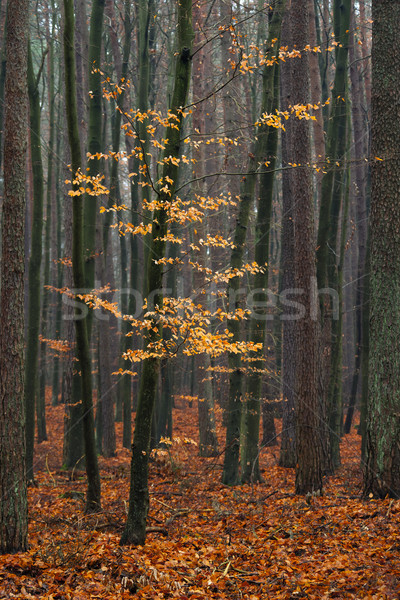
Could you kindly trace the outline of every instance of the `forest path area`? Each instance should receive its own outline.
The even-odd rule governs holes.
[[[120,599],[223,599],[236,600],[317,598],[398,599],[400,588],[400,501],[361,499],[360,439],[355,430],[341,441],[342,467],[326,484],[324,496],[307,498],[294,496],[294,472],[277,466],[279,454],[278,448],[264,448],[259,456],[264,483],[229,488],[220,484],[223,454],[215,459],[198,457],[197,436],[197,407],[178,400],[174,413],[174,440],[168,450],[157,450],[151,463],[149,529],[146,545],[142,547],[119,546],[128,504],[130,463],[130,452],[122,448],[122,424],[117,424],[118,448],[116,458],[100,459],[102,483],[102,513],[95,515],[84,515],[85,476],[81,471],[67,472],[62,470],[63,407],[48,406],[49,440],[36,447],[36,487],[29,488],[29,552],[0,556],[0,598],[37,598],[57,600]],[[219,421],[219,442],[222,450],[224,431]]]

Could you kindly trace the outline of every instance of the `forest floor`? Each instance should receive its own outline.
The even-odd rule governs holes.
[[[174,441],[168,452],[158,452],[151,464],[150,478],[151,496],[148,537],[144,547],[120,547],[119,540],[125,523],[129,491],[130,452],[121,448],[121,425],[117,423],[118,449],[115,459],[100,459],[102,483],[102,513],[95,515],[84,515],[85,476],[80,472],[71,473],[61,470],[63,407],[47,407],[49,439],[36,447],[36,487],[29,487],[29,552],[22,554],[0,556],[0,599],[37,598],[60,600],[115,599],[246,599],[353,598],[394,599],[400,597],[400,501],[361,499],[360,440],[355,431],[344,438],[341,446],[343,467],[327,481],[324,496],[307,499],[294,495],[294,472],[277,466],[278,448],[264,448],[259,456],[264,483],[229,488],[220,484],[223,455],[215,459],[199,459],[197,445],[197,411],[181,401],[174,410]],[[224,432],[220,425],[219,438],[222,449]]]

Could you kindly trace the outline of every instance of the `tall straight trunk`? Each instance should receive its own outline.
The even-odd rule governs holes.
[[[148,470],[152,422],[159,371],[160,358],[152,357],[144,360],[137,408],[131,467],[131,477],[129,507],[127,522],[120,543],[144,544],[146,536],[146,523],[149,505]],[[191,63],[191,50],[193,38],[191,0],[182,0],[178,6],[177,56],[173,95],[169,112],[175,117],[172,126],[167,127],[165,138],[169,141],[165,144],[163,158],[178,158],[181,146],[181,132],[183,124],[182,108],[185,106],[190,83]],[[166,160],[163,164],[161,175],[163,183],[172,180],[168,191],[158,189],[159,208],[155,210],[152,223],[151,244],[147,269],[147,288],[148,310],[153,312],[156,307],[161,308],[163,304],[162,282],[164,266],[157,262],[164,256],[166,244],[165,239],[168,229],[166,205],[173,196],[178,174],[178,166],[173,164],[174,161]],[[145,336],[146,347],[160,340],[160,333],[157,320]]]
[[[328,288],[329,300],[321,293],[320,304],[322,314],[323,350],[322,355],[326,358],[323,365],[324,379],[323,387],[324,401],[327,405],[327,420],[329,427],[329,452],[326,458],[326,469],[331,470],[340,464],[339,443],[341,424],[337,418],[340,409],[335,405],[340,403],[338,392],[341,393],[341,367],[331,368],[338,358],[333,353],[341,347],[337,337],[342,337],[338,327],[341,321],[335,318],[335,307],[332,299],[337,291],[338,228],[342,201],[342,187],[338,182],[337,164],[343,162],[346,149],[346,128],[347,112],[345,104],[347,97],[347,66],[351,5],[351,0],[335,0],[333,5],[334,27],[335,38],[341,42],[335,51],[336,65],[332,94],[332,99],[327,138],[326,159],[330,161],[322,179],[321,198],[317,246],[317,273],[318,289]]]
[[[29,7],[27,0],[8,0],[8,26],[6,52],[8,66],[5,85],[4,177],[3,215],[2,222],[2,250],[0,280],[0,416],[0,554],[27,551],[27,498],[25,460],[24,354],[24,247],[26,157],[28,122],[27,57],[29,21],[28,23]]]
[[[129,275],[130,285],[128,298],[126,304],[128,315],[138,315],[142,307],[138,305],[138,294],[141,287],[141,279],[140,274],[142,270],[140,257],[138,236],[131,236],[130,241],[130,256]],[[132,426],[132,384],[131,375],[127,374],[122,378],[123,388],[122,406],[123,416],[123,447],[131,449]],[[138,215],[140,203],[138,185],[131,183],[131,222],[136,227],[139,223]],[[130,326],[129,322],[124,322],[122,329],[122,333],[121,356],[132,348],[132,337],[127,335],[130,331]],[[132,172],[138,172],[139,167],[137,157],[129,160],[129,167]],[[131,138],[126,137],[126,146],[128,155],[132,154]],[[121,362],[121,368],[126,368],[126,363],[124,359]]]
[[[114,61],[118,77],[123,86],[127,77],[131,43],[131,36],[132,28],[130,12],[130,1],[126,0],[124,4],[124,40],[122,56],[122,60],[119,52],[118,41],[114,32],[110,33],[111,37]],[[123,374],[118,382],[117,395],[117,410],[116,419],[122,420],[122,406],[129,407],[125,412],[123,435],[123,446],[129,448],[131,443],[131,378],[130,374]],[[122,292],[121,309],[123,314],[128,314],[128,271],[126,241],[124,236],[120,236],[121,264],[121,288]],[[112,140],[113,146],[113,152],[118,153],[120,149],[121,128],[122,114],[124,107],[126,96],[124,89],[117,99],[117,104],[113,124]],[[109,207],[120,202],[118,174],[119,162],[114,160],[111,167],[110,181]],[[121,327],[121,338],[120,349],[121,353],[120,366],[124,368],[122,354],[127,351],[130,338],[125,337],[129,330],[129,321],[123,320]],[[107,260],[109,228],[111,224],[110,218],[113,213],[108,212],[104,223],[103,240],[104,264]]]
[[[323,168],[325,161],[325,138],[323,112],[322,105],[320,109],[315,111],[315,119],[313,122],[313,149],[312,153],[313,161],[317,166],[318,170],[316,174],[316,199],[317,207],[319,206],[321,195],[321,188],[323,172]],[[311,102],[313,104],[322,103],[321,73],[319,62],[319,53],[311,52],[309,56],[310,64]],[[318,17],[315,12],[315,1],[309,1],[309,43],[312,48],[318,45],[317,37],[316,25]]]
[[[218,448],[215,419],[213,392],[209,369],[211,365],[209,353],[203,353],[196,356],[195,362],[198,381],[199,452],[201,456],[216,456]],[[195,106],[193,112],[193,131],[199,133],[204,136],[206,132],[206,113],[208,116],[211,109],[209,102],[205,101],[206,93],[206,66],[205,38],[203,34],[205,17],[203,8],[198,1],[193,4],[193,17],[195,33],[195,56],[192,70],[193,92],[193,102]],[[193,172],[194,178],[198,180],[194,186],[193,192],[197,197],[207,196],[207,180],[203,180],[206,173],[206,158],[205,145],[201,143],[196,153],[196,161]],[[203,220],[195,224],[193,235],[193,243],[199,248],[198,255],[196,259],[203,268],[207,267],[208,260],[206,247],[198,241],[207,237],[207,227]],[[194,293],[196,294],[196,304],[200,305],[203,311],[208,310],[207,295],[203,293],[205,282],[204,270],[196,269],[193,274]]]
[[[74,302],[66,301],[62,299],[63,338],[68,342],[68,349],[62,358],[62,371],[61,400],[65,407],[64,416],[63,461],[63,467],[70,469],[76,469],[84,466],[84,442],[82,416],[83,412],[82,405],[82,389],[76,359],[76,345],[74,315]],[[65,243],[64,250],[65,256],[71,257],[73,240],[72,232],[73,218],[72,204],[70,200],[65,186],[62,199],[65,207],[63,217],[63,229],[65,237]],[[62,129],[64,157],[64,165],[71,165],[71,156],[66,129]],[[72,266],[65,266],[64,284],[68,290],[74,288]],[[66,167],[63,172],[63,179],[66,180],[71,176],[69,171]]]
[[[371,242],[370,253],[370,339],[368,412],[366,430],[366,461],[364,477],[364,494],[379,497],[400,497],[400,419],[400,307],[397,299],[400,292],[400,206],[399,201],[400,189],[399,156],[400,116],[399,107],[394,103],[400,84],[400,72],[398,68],[400,57],[400,32],[397,26],[400,16],[400,4],[384,0],[375,0],[372,5],[373,26],[372,65],[372,158],[371,220],[370,225]]]
[[[115,401],[114,387],[112,377],[111,357],[110,353],[111,347],[111,335],[110,324],[111,318],[110,314],[106,313],[104,320],[98,320],[97,334],[98,336],[98,374],[99,390],[97,402],[98,408],[101,402],[101,425],[100,426],[101,436],[98,435],[97,443],[101,440],[101,454],[107,458],[115,455],[116,444],[114,411]],[[100,281],[102,286],[106,285],[105,266],[104,261],[101,256],[100,259],[96,264],[96,279]],[[106,300],[106,293],[102,297]]]
[[[242,482],[260,481],[259,458],[259,435],[263,372],[265,365],[264,352],[268,297],[268,271],[272,202],[278,138],[278,131],[275,127],[259,132],[260,146],[257,153],[257,157],[261,165],[261,173],[259,177],[259,186],[255,238],[255,262],[262,268],[259,272],[253,275],[250,288],[252,293],[253,304],[249,330],[250,340],[261,345],[261,349],[252,356],[253,360],[249,366],[250,373],[247,379],[246,398],[245,440],[243,451],[243,465]],[[263,74],[263,95],[261,111],[270,114],[275,112],[279,106],[279,67],[277,63],[272,67],[265,67]],[[267,49],[275,55],[279,44],[281,25],[285,5],[285,1],[276,1],[274,7],[273,15],[269,25],[269,31],[267,45]]]
[[[240,353],[230,353],[228,357],[229,375],[229,392],[225,452],[222,482],[227,485],[236,485],[239,481],[239,468],[242,406],[244,391],[243,371],[244,367]],[[242,180],[241,187],[239,209],[237,217],[230,263],[230,268],[233,270],[242,268],[249,219],[253,198],[256,179],[256,163],[254,158],[250,157],[246,176]],[[241,277],[234,277],[229,280],[227,291],[228,304],[229,312],[235,314],[243,305],[243,289],[240,289]],[[228,328],[233,344],[241,341],[241,319],[229,319]]]
[[[103,32],[103,21],[105,0],[93,0],[92,4],[90,22],[88,63],[89,69],[89,78],[88,76],[90,94],[88,124],[88,153],[92,156],[102,152],[103,148],[102,131],[102,76],[100,71],[101,63],[101,52]],[[95,276],[96,236],[97,206],[97,196],[85,195],[83,223],[85,262],[84,261],[85,277],[83,288],[94,289]],[[88,175],[93,178],[99,175],[101,162],[96,157],[88,161]],[[92,311],[89,311],[87,319],[87,331],[90,341],[92,318]]]
[[[139,25],[137,29],[138,42],[138,81],[137,104],[140,111],[144,113],[149,109],[150,71],[151,64],[150,63],[149,45],[150,37],[150,23],[155,20],[153,16],[154,10],[154,0],[137,0],[138,17]],[[149,134],[147,128],[147,121],[138,122],[138,128],[140,143],[144,157],[149,150]],[[145,265],[148,262],[149,248],[148,244],[144,244],[143,250]],[[148,182],[148,171],[143,171],[140,176],[142,182]],[[147,223],[152,219],[146,210],[145,218]],[[147,283],[145,270],[144,275],[144,288],[146,289]],[[146,188],[142,187],[141,200],[143,200],[145,189]]]
[[[80,308],[82,301],[75,295],[76,314],[75,323],[77,353],[81,374],[82,406],[87,480],[88,484],[86,506],[88,512],[98,511],[101,506],[101,491],[99,471],[95,443],[92,392],[92,382],[90,352],[86,318],[80,318]],[[66,106],[69,142],[71,153],[72,174],[75,175],[81,167],[81,156],[78,124],[75,79],[74,30],[74,17],[73,2],[69,0],[64,0],[64,50]],[[77,290],[82,290],[85,286],[83,232],[83,200],[79,192],[77,184],[73,184],[73,232],[72,262],[74,286]]]
[[[359,433],[362,437],[362,444],[361,453],[362,461],[365,462],[366,456],[366,427],[368,408],[369,386],[369,365],[370,335],[369,323],[370,315],[370,232],[367,239],[367,248],[365,266],[364,297],[362,313],[362,321],[363,333],[361,351],[361,363],[362,373],[360,418]]]
[[[46,215],[44,243],[44,281],[41,322],[41,327],[42,339],[40,343],[40,377],[39,392],[37,400],[37,404],[40,409],[37,413],[38,436],[38,440],[47,439],[45,415],[45,396],[48,370],[47,365],[47,346],[46,339],[50,330],[48,326],[48,317],[51,291],[48,288],[50,281],[51,271],[50,266],[51,236],[52,222],[55,216],[52,212],[54,205],[53,198],[55,190],[54,169],[54,160],[53,162],[56,123],[55,116],[54,73],[54,44],[53,39],[55,28],[55,12],[53,5],[52,22],[52,27],[51,32],[48,21],[46,23],[48,43],[49,44],[48,63],[47,69],[48,73],[49,128],[49,135],[47,159]]]
[[[322,489],[322,439],[320,392],[320,330],[319,315],[316,304],[316,276],[314,218],[312,175],[308,165],[311,159],[309,121],[294,119],[292,125],[292,163],[305,166],[295,168],[292,175],[293,186],[296,191],[296,200],[293,212],[294,224],[295,288],[301,290],[304,312],[295,322],[296,364],[295,392],[296,396],[296,493],[304,494]],[[308,21],[307,0],[298,0],[291,8],[290,17],[292,46],[303,49],[307,42],[309,28]],[[310,91],[309,72],[307,55],[304,51],[298,62],[292,80],[292,96],[293,104],[308,103]]]
[[[327,277],[328,285],[331,289],[336,290],[339,306],[339,315],[331,314],[332,321],[331,328],[332,335],[331,342],[331,367],[328,394],[328,421],[330,436],[330,465],[334,469],[340,466],[340,442],[342,423],[342,293],[339,289],[338,256],[340,261],[340,252],[338,236],[340,215],[344,194],[344,164],[346,151],[348,147],[347,140],[349,125],[349,118],[347,72],[347,61],[349,41],[349,32],[351,13],[351,1],[341,1],[334,4],[334,17],[335,35],[340,41],[343,47],[338,50],[336,57],[336,67],[340,77],[344,79],[344,93],[339,92],[342,105],[341,112],[337,115],[335,136],[337,137],[334,157],[328,157],[335,160],[335,165],[332,169],[333,177],[331,193],[328,244]],[[342,166],[341,170],[335,169],[338,162]],[[334,97],[334,101],[339,99]]]
[[[30,106],[30,126],[31,130],[30,141],[33,176],[33,210],[31,244],[31,253],[29,261],[29,299],[27,345],[26,350],[25,377],[26,432],[26,470],[28,479],[33,479],[33,462],[35,415],[35,402],[36,386],[38,379],[38,363],[41,289],[40,280],[40,271],[42,256],[43,201],[43,171],[41,149],[40,106],[38,85],[41,73],[41,68],[36,78],[33,69],[31,49],[29,44],[28,53],[28,87]]]
[[[350,10],[351,4],[350,0],[334,0],[335,36],[341,41],[336,51],[336,66],[332,94],[331,109],[327,134],[326,158],[329,159],[331,165],[335,165],[336,160],[341,160],[343,155],[338,146],[342,141],[346,125],[346,115],[343,109],[343,100],[346,95],[348,46],[350,21]],[[335,170],[333,166],[328,165],[322,181],[322,191],[318,232],[317,249],[317,273],[319,290],[327,286],[328,278],[329,253],[335,252],[337,246],[330,248],[330,242],[332,202],[332,194]]]
[[[333,469],[340,467],[340,443],[342,423],[342,336],[343,294],[340,285],[341,274],[337,260],[338,255],[340,263],[345,249],[341,247],[338,239],[339,223],[342,202],[342,198],[348,191],[344,191],[346,187],[344,165],[346,142],[346,124],[344,121],[339,128],[340,132],[337,147],[337,156],[340,160],[342,166],[341,171],[334,169],[335,176],[332,194],[331,216],[329,242],[329,247],[336,250],[329,255],[328,262],[328,279],[330,289],[336,290],[338,310],[332,310],[332,315],[331,331],[332,335],[331,344],[331,356],[330,375],[328,391],[328,422],[330,438],[329,442],[330,454],[330,464]],[[342,234],[346,226],[346,221],[342,220]],[[343,111],[348,114],[348,109]]]
[[[227,485],[236,485],[239,480],[240,437],[242,417],[242,405],[244,398],[244,385],[243,372],[245,368],[240,353],[230,353],[228,357],[229,369],[229,393],[225,452],[222,482]],[[231,270],[242,268],[248,225],[251,207],[253,203],[259,163],[264,167],[265,158],[268,153],[268,134],[266,125],[261,125],[258,137],[254,144],[248,160],[247,173],[243,178],[240,187],[240,201],[230,262]],[[246,461],[251,471],[251,477],[256,476],[256,481],[260,475],[253,468],[257,467],[258,447],[258,436],[252,429],[256,421],[255,427],[259,432],[260,402],[259,397],[254,420],[248,413],[253,409],[250,405],[246,416],[250,418],[247,439]],[[243,292],[240,288],[241,278],[235,277],[229,280],[227,292],[229,311],[234,314],[243,305]],[[274,82],[274,71],[266,66],[264,74],[263,103],[263,112],[267,112],[273,104],[269,98],[270,90],[268,83]],[[280,3],[272,21],[267,46],[273,55],[276,50],[277,44],[272,42],[275,33],[279,32],[281,3]],[[228,326],[232,343],[241,341],[241,319],[229,319]],[[250,439],[250,435],[254,435],[254,439]]]
[[[339,260],[335,277],[338,297],[338,306],[337,313],[334,317],[332,332],[333,330],[331,373],[328,397],[329,401],[328,421],[330,437],[330,458],[333,469],[339,468],[341,462],[340,455],[340,441],[342,434],[343,410],[342,373],[343,339],[343,272],[346,247],[346,236],[349,213],[350,170],[348,165],[346,171],[337,174],[335,185],[344,187],[344,193],[339,248]],[[350,114],[348,114],[348,120],[350,125]]]
[[[284,169],[282,175],[282,219],[281,242],[281,261],[280,268],[282,275],[282,280],[279,292],[279,307],[281,311],[282,329],[282,391],[283,407],[281,445],[279,461],[280,466],[293,469],[296,465],[295,430],[295,369],[296,363],[295,352],[293,308],[286,301],[286,293],[294,289],[294,247],[293,210],[295,199],[295,193],[290,170]],[[291,94],[292,92],[293,60],[284,62],[281,66],[281,110],[287,110],[288,106],[292,104]],[[291,160],[292,128],[292,121],[288,120],[281,137],[282,151],[282,163],[285,168]],[[282,25],[281,45],[285,46],[290,44],[290,7],[288,6]]]
[[[52,214],[53,212],[51,241],[52,250],[51,261],[54,269],[53,280],[57,289],[61,289],[63,284],[63,266],[60,260],[62,248],[61,230],[62,214],[61,200],[60,179],[60,174],[61,170],[59,160],[56,163],[56,171],[53,180],[55,188],[53,198],[53,203]],[[54,358],[53,364],[52,385],[52,406],[58,405],[60,386],[60,356],[57,354]],[[55,299],[55,306],[54,333],[55,339],[61,338],[62,322],[62,295],[57,293]],[[62,131],[61,125],[62,103],[60,99],[57,106],[57,112],[58,116],[57,125],[58,130]],[[61,135],[57,136],[56,147],[56,155],[60,157],[61,147],[61,138],[66,137],[64,130]]]
[[[358,47],[355,32],[355,19],[353,6],[352,17],[352,29],[353,33],[350,39],[349,53],[351,86],[353,135],[355,166],[356,200],[356,215],[358,246],[358,264],[356,277],[355,310],[355,362],[350,399],[344,429],[344,433],[350,432],[354,410],[356,405],[358,384],[361,365],[362,346],[362,339],[365,334],[362,325],[362,310],[364,299],[364,283],[367,237],[367,217],[366,184],[368,173],[368,168],[363,159],[367,154],[367,142],[365,132],[368,125],[364,116],[364,110],[363,93],[364,85],[361,73],[361,66],[356,57]]]

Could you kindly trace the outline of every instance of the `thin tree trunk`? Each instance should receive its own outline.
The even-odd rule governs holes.
[[[199,456],[215,456],[218,450],[214,406],[214,399],[209,369],[211,364],[209,354],[204,353],[197,355],[195,361],[198,384],[198,393],[199,445]],[[209,116],[210,108],[210,102],[202,101],[206,95],[205,81],[206,77],[205,66],[206,61],[205,40],[203,33],[205,16],[203,13],[204,9],[197,0],[193,6],[193,17],[195,33],[194,45],[195,49],[195,56],[192,70],[193,92],[193,102],[195,106],[193,112],[193,131],[205,136],[206,130],[206,112]],[[204,269],[208,262],[206,247],[198,241],[207,237],[206,225],[203,220],[195,223],[193,238],[194,245],[199,248],[197,260],[203,269],[196,269],[193,274],[193,281],[196,304],[200,305],[203,311],[207,310],[207,295],[203,293],[205,280]],[[206,153],[204,144],[201,139],[196,154],[196,161],[194,167],[194,178],[199,180],[194,187],[193,192],[198,198],[207,195],[207,184],[204,178],[206,171]]]
[[[257,157],[261,167],[261,173],[259,179],[259,188],[255,240],[255,261],[261,270],[253,276],[250,287],[254,304],[250,321],[249,334],[251,341],[261,345],[261,349],[252,355],[253,359],[249,366],[250,373],[247,379],[246,396],[245,444],[243,450],[243,469],[242,482],[258,481],[261,479],[259,467],[259,434],[263,373],[265,365],[264,352],[268,297],[268,271],[272,202],[278,138],[278,130],[267,126],[267,130],[259,132],[260,146],[257,152]],[[276,63],[273,67],[265,67],[263,74],[263,93],[261,113],[274,114],[279,105],[279,67]],[[285,2],[277,1],[274,6],[273,15],[269,24],[269,31],[267,45],[268,51],[275,55],[279,46],[281,26]]]
[[[56,125],[55,116],[54,71],[54,44],[53,40],[55,24],[55,11],[53,5],[52,20],[52,30],[50,31],[48,20],[46,23],[47,35],[49,47],[47,71],[48,71],[48,84],[49,88],[48,92],[49,110],[49,136],[47,160],[46,215],[44,245],[44,274],[43,281],[44,285],[43,292],[41,323],[41,329],[42,339],[40,343],[40,375],[39,394],[37,400],[37,404],[42,408],[38,413],[37,419],[38,429],[38,440],[47,439],[45,415],[46,385],[48,379],[47,354],[47,344],[46,340],[51,327],[48,327],[48,318],[50,298],[51,291],[47,288],[50,284],[50,253],[52,221],[55,217],[54,212],[52,215],[52,207],[54,206],[53,195],[55,190],[54,173],[54,163],[53,158],[54,152],[55,130]]]
[[[229,393],[226,438],[226,444],[222,480],[225,485],[237,485],[239,478],[240,437],[242,417],[242,405],[244,397],[243,365],[240,353],[230,353],[228,357],[229,369]],[[240,188],[240,201],[234,236],[234,243],[231,255],[230,266],[232,270],[242,268],[250,211],[253,202],[259,162],[264,166],[265,157],[268,153],[267,140],[268,134],[266,125],[261,125],[257,141],[254,143],[253,152],[249,154],[247,173],[243,178]],[[258,462],[258,442],[260,411],[260,401],[259,397],[253,401],[257,403],[254,419],[249,413],[254,407],[250,403],[247,414],[249,430],[247,437],[247,447],[244,451],[244,457],[246,470],[245,481],[249,476],[255,480],[259,479]],[[240,308],[243,300],[243,292],[240,288],[241,277],[230,278],[227,293],[229,310],[233,315]],[[232,343],[241,341],[241,319],[229,319],[228,326]],[[276,50],[276,41],[272,43],[277,24],[280,25],[280,10],[273,14],[276,20],[271,28],[268,43],[268,49],[272,51],[272,55]],[[270,72],[265,71],[264,76],[263,103],[263,112],[268,112],[270,99],[268,97],[270,90],[268,83]],[[274,81],[273,72],[270,80]]]
[[[82,302],[76,295],[76,316],[75,321],[77,354],[81,372],[82,399],[86,468],[88,484],[86,506],[88,512],[98,511],[101,507],[100,499],[101,495],[100,480],[94,434],[94,425],[92,395],[92,381],[90,353],[86,318],[79,318]],[[73,4],[71,0],[64,0],[65,21],[64,28],[64,51],[66,104],[69,142],[71,150],[71,160],[73,177],[78,172],[81,166],[81,157],[77,115],[77,108],[75,78],[74,34],[74,19]],[[78,184],[73,184],[73,232],[72,264],[73,270],[74,287],[79,291],[85,287],[85,280],[83,254],[83,207]]]
[[[120,543],[143,544],[146,538],[146,523],[149,505],[148,470],[152,421],[159,370],[160,359],[156,357],[144,359],[137,409],[131,468],[131,478],[128,519]],[[175,116],[173,127],[168,126],[165,137],[169,140],[165,146],[163,157],[178,158],[181,145],[181,133],[183,117],[181,108],[185,106],[190,82],[191,65],[192,27],[191,0],[182,0],[178,6],[178,44],[174,91],[169,112]],[[162,176],[163,183],[172,180],[168,192],[158,189],[158,200],[160,207],[156,210],[153,218],[151,246],[149,254],[147,285],[148,311],[154,311],[156,307],[161,308],[163,303],[162,285],[163,265],[157,263],[165,254],[165,236],[168,230],[166,205],[174,193],[179,168],[169,160],[163,163]],[[160,340],[160,334],[157,321],[146,335],[146,347]]]
[[[28,327],[25,370],[26,437],[26,467],[28,479],[34,479],[33,469],[34,433],[35,427],[35,397],[37,389],[39,340],[41,287],[40,282],[40,269],[42,257],[43,198],[43,171],[41,150],[40,110],[38,85],[41,73],[41,68],[35,78],[32,60],[31,49],[29,44],[28,53],[28,86],[30,105],[31,153],[33,176],[33,211],[31,245],[31,253],[29,263],[29,296]]]
[[[367,142],[365,134],[367,124],[363,118],[364,108],[362,99],[363,83],[360,71],[360,65],[356,60],[356,43],[354,9],[353,5],[351,34],[349,50],[351,85],[353,136],[354,144],[356,195],[356,218],[358,238],[358,265],[356,277],[355,310],[355,362],[350,399],[343,433],[349,433],[351,428],[352,420],[356,403],[362,351],[362,338],[365,333],[362,326],[363,295],[365,269],[367,234],[367,213],[366,190],[367,169],[363,160],[367,153]]]
[[[296,363],[295,350],[293,309],[290,305],[291,292],[294,288],[294,247],[293,208],[295,200],[295,193],[290,170],[284,169],[282,175],[282,220],[281,243],[281,259],[280,270],[282,274],[282,280],[279,292],[279,308],[281,312],[282,328],[282,389],[283,409],[281,443],[279,465],[288,468],[294,468],[296,464],[296,456],[295,437],[296,433],[295,422],[295,371]],[[292,103],[291,95],[292,91],[293,60],[283,62],[281,69],[281,110],[286,110]],[[282,151],[282,163],[285,168],[291,160],[292,128],[292,122],[289,118],[281,137]],[[282,34],[281,43],[285,46],[290,44],[290,21],[289,17],[291,8],[288,6],[282,25]],[[289,294],[289,302],[285,302],[287,293]]]

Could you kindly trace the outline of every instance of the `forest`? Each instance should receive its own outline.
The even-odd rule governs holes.
[[[0,598],[86,599],[91,598],[228,598],[232,600],[274,598],[399,598],[400,582],[400,174],[396,161],[400,131],[400,2],[390,0],[6,0],[0,8]]]

